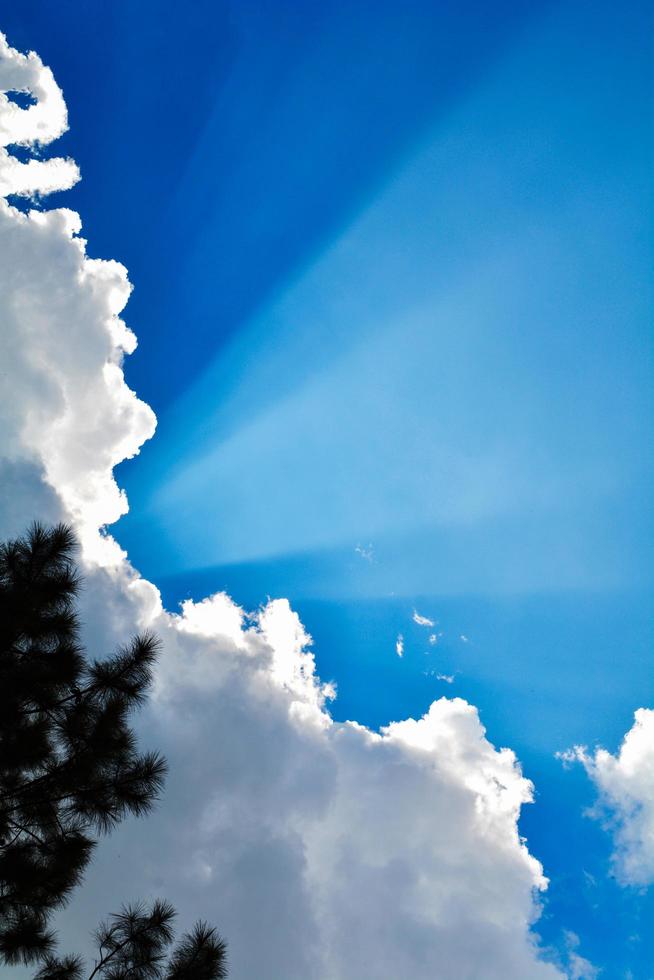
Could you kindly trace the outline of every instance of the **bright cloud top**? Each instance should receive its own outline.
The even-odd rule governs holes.
[[[614,834],[615,848],[612,859],[615,872],[619,881],[625,885],[646,886],[654,882],[654,710],[642,708],[636,711],[634,725],[627,733],[617,755],[613,755],[602,747],[590,754],[585,747],[578,746],[562,755],[565,761],[580,760],[599,791],[599,802],[590,813],[602,821]]]
[[[77,215],[65,209],[24,214],[2,201],[0,207],[3,384],[0,405],[6,504],[0,512],[0,535],[20,532],[33,517],[71,520],[83,541],[85,639],[91,649],[104,649],[138,629],[153,628],[164,641],[154,700],[143,720],[155,743],[170,757],[172,774],[165,805],[147,823],[120,834],[120,847],[101,849],[83,894],[60,923],[63,941],[78,945],[100,917],[126,900],[163,891],[187,915],[212,917],[229,938],[233,975],[250,980],[264,976],[298,980],[355,980],[402,976],[420,980],[483,975],[488,980],[553,980],[563,974],[541,958],[531,927],[538,916],[537,893],[547,886],[542,869],[517,832],[521,807],[532,800],[532,787],[510,749],[494,749],[474,707],[460,699],[435,701],[423,718],[400,721],[376,733],[354,722],[335,724],[324,706],[335,690],[318,679],[308,636],[286,600],[278,600],[249,616],[224,594],[184,604],[179,615],[164,611],[157,588],[140,577],[103,528],[123,515],[128,505],[112,476],[115,464],[134,455],[155,429],[154,415],[125,384],[121,363],[136,341],[119,316],[131,291],[123,266],[88,258]],[[4,44],[0,59],[2,87],[31,92],[38,105],[23,110],[2,102],[4,140],[26,144],[51,140],[66,127],[65,106],[51,74],[34,55],[22,56]],[[32,193],[70,186],[74,166],[68,161],[35,161],[41,168],[19,171],[4,158],[2,171],[4,193]]]
[[[46,160],[32,159],[23,163],[9,153],[5,147],[19,145],[42,146],[61,136],[68,128],[66,104],[50,69],[44,66],[34,51],[24,55],[9,46],[4,35],[0,33],[0,196],[13,194],[30,196],[70,188],[79,178],[79,170],[71,159],[55,158]],[[23,107],[10,96],[17,94],[32,96],[33,104]]]

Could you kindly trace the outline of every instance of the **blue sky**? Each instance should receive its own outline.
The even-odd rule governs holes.
[[[37,50],[65,92],[72,127],[59,147],[77,159],[85,180],[59,200],[81,212],[93,254],[124,260],[136,288],[126,316],[140,347],[126,365],[127,381],[159,415],[158,437],[118,471],[132,510],[114,531],[136,566],[160,587],[169,605],[222,588],[245,606],[287,595],[314,639],[319,673],[339,683],[333,715],[376,726],[423,711],[440,694],[459,694],[478,706],[492,742],[514,748],[537,789],[537,805],[525,808],[520,827],[552,880],[539,930],[548,941],[571,928],[604,977],[648,978],[654,951],[645,927],[654,910],[650,896],[620,887],[607,876],[611,840],[582,813],[594,794],[581,768],[564,770],[554,754],[579,741],[616,750],[637,706],[652,704],[652,269],[651,14],[646,3],[420,3],[165,3],[36,3],[4,12],[3,27],[14,46]],[[434,621],[434,628],[413,622],[414,611]]]

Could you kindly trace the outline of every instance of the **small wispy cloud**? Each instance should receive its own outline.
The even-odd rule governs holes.
[[[374,548],[372,542],[366,545],[357,544],[354,550],[362,559],[370,563],[373,563],[375,559],[374,554]]]
[[[438,640],[438,637],[436,633],[431,633],[428,639],[429,644],[433,646],[437,644]]]
[[[459,638],[461,642],[465,643],[469,643],[470,642],[468,637],[464,634],[460,634]]]
[[[455,680],[456,674],[448,674],[440,672],[435,668],[422,670],[422,674],[426,677],[431,677],[437,680],[451,685]]]
[[[587,959],[579,954],[578,950],[580,943],[578,935],[569,930],[565,930],[564,935],[565,944],[568,957],[568,975],[571,980],[596,980],[599,976],[600,970],[596,967]]]
[[[396,653],[398,657],[402,658],[404,653],[404,638],[402,633],[398,634],[395,646]]]
[[[337,686],[334,681],[330,681],[323,684],[321,690],[323,695],[326,700],[335,700],[337,697]]]
[[[435,622],[429,618],[421,615],[414,609],[412,618],[414,623],[421,626],[434,627]]]
[[[583,872],[583,877],[585,884],[593,888],[597,887],[597,880],[593,874],[584,869]]]

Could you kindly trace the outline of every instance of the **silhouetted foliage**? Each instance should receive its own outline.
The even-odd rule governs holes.
[[[172,921],[176,912],[167,902],[155,901],[149,910],[142,906],[130,906],[101,925],[95,934],[97,953],[93,970],[88,976],[88,980],[96,977],[105,980],[188,980],[221,980],[226,977],[226,945],[214,929],[200,922],[183,938],[166,963],[169,948],[173,940]],[[83,962],[77,957],[58,958],[49,956],[34,980],[84,980]]]
[[[109,659],[87,662],[79,642],[79,623],[73,606],[80,586],[74,559],[76,539],[65,524],[47,529],[35,523],[26,536],[0,546],[0,963],[42,963],[38,978],[81,978],[83,963],[78,957],[56,958],[49,922],[53,912],[65,904],[89,863],[96,840],[129,814],[145,814],[157,799],[166,771],[165,759],[156,752],[140,753],[128,721],[131,710],[144,702],[159,644],[152,635],[139,636]],[[97,931],[98,957],[92,975],[114,980],[163,977],[179,980],[225,977],[225,945],[214,930],[201,923],[181,941],[167,966],[164,961],[172,936],[173,907],[158,900],[149,911],[139,906],[126,908]]]

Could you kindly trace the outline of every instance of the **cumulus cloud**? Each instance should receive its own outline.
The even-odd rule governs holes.
[[[560,755],[565,762],[580,760],[599,792],[598,803],[588,814],[598,819],[613,833],[615,846],[612,861],[614,873],[623,885],[646,886],[654,882],[654,710],[641,708],[636,711],[634,724],[626,735],[618,753],[614,755],[601,748],[590,754],[585,746],[577,746]]]
[[[25,55],[10,47],[5,36],[0,33],[0,196],[46,194],[56,190],[68,189],[79,180],[79,171],[73,160],[61,158],[42,160],[35,157],[23,162],[9,152],[6,147],[31,145],[35,149],[56,139],[68,128],[66,107],[62,93],[51,72],[34,52]],[[23,107],[13,96],[18,93],[31,96],[32,104]]]
[[[460,699],[436,701],[422,718],[396,722],[376,733],[354,722],[334,723],[325,706],[336,690],[319,679],[309,636],[286,600],[276,600],[249,614],[223,593],[182,605],[178,614],[164,610],[157,587],[140,577],[105,529],[127,510],[127,500],[114,481],[113,466],[134,455],[155,430],[154,415],[125,384],[121,359],[135,348],[134,337],[119,317],[131,290],[123,266],[88,258],[78,216],[66,209],[23,213],[1,201],[0,212],[2,331],[0,409],[4,470],[13,489],[0,508],[0,535],[15,533],[36,516],[71,520],[82,540],[84,641],[100,653],[138,629],[153,628],[164,642],[154,695],[141,720],[145,738],[168,754],[172,770],[165,803],[146,823],[128,823],[100,848],[86,884],[59,924],[63,944],[79,950],[99,917],[129,899],[164,894],[180,908],[184,922],[199,916],[212,918],[229,937],[233,973],[245,980],[385,980],[389,977],[438,978],[483,976],[489,980],[555,980],[562,972],[541,958],[532,928],[547,879],[517,831],[520,811],[533,794],[512,751],[492,746],[473,706]],[[51,140],[66,127],[65,106],[51,74],[35,55],[21,56],[5,44],[0,50],[2,88],[32,92],[38,112],[3,101],[2,133],[7,144]],[[13,170],[0,169],[6,194]],[[64,188],[72,170],[59,177]]]
[[[399,633],[396,639],[395,648],[396,653],[399,658],[402,658],[404,653],[404,639],[403,634]]]

